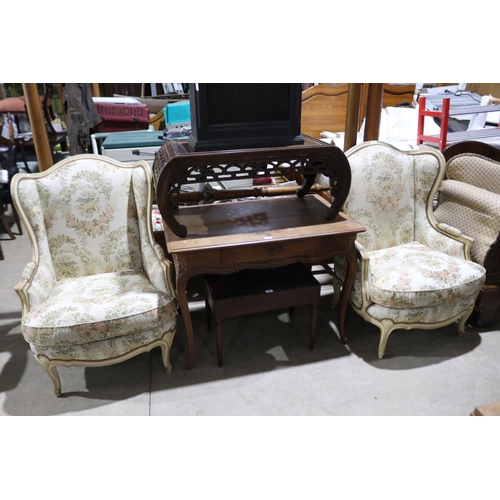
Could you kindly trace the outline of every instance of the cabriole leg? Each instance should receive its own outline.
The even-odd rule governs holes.
[[[61,382],[57,370],[57,365],[52,362],[46,357],[42,355],[34,355],[37,360],[48,374],[51,379],[52,379],[54,388],[54,392],[57,398],[61,395]]]

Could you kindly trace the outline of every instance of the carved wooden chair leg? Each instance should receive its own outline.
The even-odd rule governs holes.
[[[392,321],[388,320],[382,320],[380,327],[380,339],[378,353],[378,358],[381,359],[384,357],[387,345],[388,339],[393,330],[393,325]]]
[[[166,341],[161,343],[160,347],[161,347],[163,367],[167,373],[171,373],[172,371],[172,366],[169,359],[169,354],[170,348],[169,343]]]
[[[54,387],[54,392],[57,398],[61,395],[61,382],[57,370],[57,365],[46,357],[41,355],[34,355],[37,360],[48,374],[51,379],[52,379]]]
[[[474,303],[469,309],[465,311],[460,319],[458,330],[458,332],[459,336],[463,336],[465,333],[465,325],[467,320],[468,320],[472,313],[474,308]]]

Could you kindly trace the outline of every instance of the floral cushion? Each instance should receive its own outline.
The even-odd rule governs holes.
[[[153,287],[142,271],[129,271],[125,272],[110,273],[78,278],[69,278],[58,281],[45,302],[24,316],[22,322],[23,335],[27,341],[35,345],[56,346],[80,345],[127,335],[137,334],[160,327],[165,331],[165,324],[177,316],[176,305],[166,293],[160,292]]]
[[[371,317],[380,321],[389,320],[396,324],[404,324],[433,325],[447,321],[451,318],[456,318],[461,316],[471,305],[471,300],[468,298],[452,303],[439,304],[439,306],[408,308],[395,308],[382,306],[378,304],[372,304],[367,308],[367,312]]]
[[[483,283],[485,278],[484,268],[472,262],[435,251],[417,242],[407,244],[371,252],[368,253],[370,260],[371,283],[369,295],[371,300],[377,304],[393,308],[419,308],[436,306],[443,304],[455,303],[465,299],[469,302],[474,299]]]
[[[116,337],[78,345],[40,345],[30,344],[31,351],[36,355],[43,355],[51,359],[55,359],[65,361],[92,361],[109,360],[150,345],[153,342],[160,339],[166,340],[170,347],[176,332],[176,319],[174,318],[165,323],[150,330],[143,332]]]

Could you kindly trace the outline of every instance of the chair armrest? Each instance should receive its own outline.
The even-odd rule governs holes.
[[[27,263],[22,272],[21,279],[14,288],[14,289],[20,298],[22,305],[22,316],[23,316],[44,302],[50,293],[51,289],[53,282],[50,278],[41,276],[39,280],[34,278],[39,270],[39,267],[36,262],[32,261]]]
[[[473,242],[473,239],[463,234],[457,229],[449,225],[438,224],[436,220],[433,212],[430,212],[426,218],[418,222],[415,232],[415,240],[437,251],[440,251],[449,255],[470,260],[470,248]]]
[[[440,230],[446,233],[452,237],[458,237],[462,235],[462,234],[461,230],[445,223],[438,223],[437,226]]]
[[[474,239],[465,235],[455,227],[444,224],[437,225],[437,221],[433,227],[434,231],[426,236],[430,239],[427,240],[421,238],[419,241],[434,249],[455,257],[471,260],[470,252]]]
[[[167,294],[171,300],[176,300],[176,294],[172,276],[172,264],[167,260],[163,249],[154,239],[152,231],[151,215],[152,205],[151,201],[152,189],[150,184],[151,178],[151,173],[147,163],[141,160],[136,164],[142,167],[135,170],[132,176],[133,189],[138,211],[138,221],[140,233],[140,241],[142,264],[143,270],[149,280],[158,290]]]
[[[355,295],[361,295],[362,303],[357,306],[364,308],[371,302],[370,298],[371,283],[370,260],[370,255],[362,244],[356,240],[355,242],[356,252],[358,259],[358,276],[355,285],[357,289],[357,284],[361,285],[359,290],[354,289]]]
[[[166,256],[162,246],[156,242],[153,247],[153,248],[157,256],[160,260],[166,264],[166,271],[165,269],[166,276],[166,280],[169,288],[173,293],[175,298],[176,296],[174,280],[174,267],[172,262]]]
[[[159,290],[169,295],[172,301],[176,299],[175,286],[174,288],[172,275],[173,273],[172,264],[166,257],[162,247],[157,243],[151,244],[148,238],[144,238],[141,243],[142,258],[143,264],[143,269],[150,282]]]
[[[364,245],[357,240],[355,240],[355,245],[356,253],[360,259],[363,258],[369,259],[369,256]]]
[[[14,288],[14,289],[20,298],[23,308],[22,313],[23,317],[25,313],[29,312],[29,301],[27,291],[30,285],[31,280],[33,276],[36,266],[34,261],[27,263],[22,272],[21,279]]]

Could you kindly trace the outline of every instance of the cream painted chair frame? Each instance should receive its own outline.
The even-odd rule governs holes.
[[[61,396],[61,382],[56,368],[73,366],[90,367],[100,367],[120,363],[157,347],[161,348],[163,366],[169,374],[172,369],[168,356],[176,332],[177,300],[173,283],[173,265],[165,256],[164,250],[153,238],[151,218],[152,196],[151,169],[143,159],[133,164],[124,164],[110,158],[91,154],[74,155],[63,160],[44,172],[32,174],[17,174],[12,181],[12,197],[32,244],[32,261],[25,266],[21,280],[15,288],[22,304],[22,331],[36,358],[52,380],[56,397]],[[123,274],[134,272],[147,278],[141,284],[149,280],[148,290],[151,303],[158,308],[156,323],[143,328],[136,336],[136,331],[123,333],[120,342],[117,337],[100,339],[103,352],[83,359],[81,353],[72,354],[73,358],[65,356],[45,355],[25,335],[27,315],[45,303],[59,281],[55,272],[43,275],[43,268],[51,259],[47,235],[43,241],[39,234],[47,234],[42,205],[36,206],[32,199],[22,199],[28,188],[37,198],[36,189],[46,189],[47,185],[40,188],[38,184],[81,164],[99,166],[100,172],[106,171],[111,179],[115,174],[124,176],[124,184],[130,183],[129,189],[135,201],[136,215],[120,218],[137,220],[134,243],[139,245],[139,256],[134,262],[139,262],[140,269],[132,271],[123,270]],[[134,321],[139,322],[154,309],[146,309],[136,312]],[[168,307],[168,322],[159,321],[166,317],[165,309]],[[127,242],[130,238],[130,226],[125,232]],[[131,200],[129,192],[122,199]],[[155,299],[155,292],[150,289],[162,292]],[[127,309],[127,313],[132,317],[132,312]],[[114,320],[120,321],[121,317],[117,316]],[[142,300],[143,295],[135,295]],[[39,279],[45,283],[40,286]],[[113,355],[107,355],[108,349]],[[32,189],[34,181],[36,188]]]
[[[362,152],[367,148],[379,146],[413,158],[429,155],[438,165],[437,174],[427,196],[425,211],[427,220],[423,223],[426,227],[419,232],[426,234],[427,239],[437,244],[439,251],[470,262],[470,250],[473,240],[454,228],[444,225],[438,225],[433,215],[433,202],[444,175],[445,167],[445,161],[443,156],[439,151],[428,148],[423,148],[419,150],[402,151],[389,144],[376,141],[369,141],[353,147],[345,154],[350,161],[353,172],[352,188],[343,211],[365,226],[365,221],[349,211],[349,203],[352,198],[357,186],[356,175],[352,160],[353,156]],[[378,350],[378,357],[382,359],[385,353],[389,336],[395,329],[433,329],[446,326],[459,320],[458,330],[459,336],[464,334],[465,324],[473,310],[475,298],[477,294],[472,297],[467,305],[457,312],[439,320],[401,322],[388,317],[377,318],[370,314],[370,307],[375,304],[370,295],[371,284],[370,254],[365,246],[359,241],[371,233],[369,229],[366,233],[359,235],[356,241],[356,247],[358,259],[358,270],[350,300],[353,309],[368,322],[378,327],[380,331],[380,340]],[[334,306],[340,295],[343,276],[342,268],[344,264],[340,261],[336,261],[334,267]],[[484,274],[481,282],[477,284],[477,293],[484,282]]]

